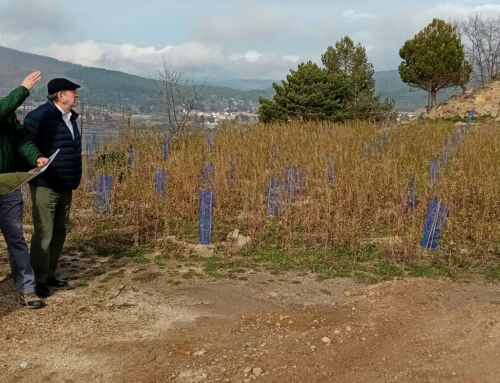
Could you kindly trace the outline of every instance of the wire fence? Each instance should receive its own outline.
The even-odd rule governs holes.
[[[82,139],[82,149],[90,144],[94,150],[100,150],[105,146],[115,144],[121,142],[125,135],[125,130],[130,124],[130,114],[126,113],[124,108],[111,106],[80,103],[74,109],[79,114],[78,121],[78,127],[80,131]],[[17,109],[16,113],[20,121],[23,121],[27,113],[36,108],[39,104],[26,103]]]

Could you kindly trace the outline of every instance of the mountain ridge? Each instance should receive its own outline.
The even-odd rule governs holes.
[[[0,96],[4,96],[12,89],[18,86],[21,80],[29,73],[35,70],[42,70],[42,81],[32,90],[32,100],[40,101],[45,100],[47,80],[56,77],[66,77],[81,85],[81,101],[92,104],[119,105],[133,113],[150,113],[161,112],[161,105],[157,80],[119,71],[73,64],[37,54],[28,53],[0,46]],[[206,89],[204,96],[197,108],[206,111],[246,111],[257,112],[259,104],[259,97],[272,98],[275,92],[272,87],[273,81],[279,84],[280,80],[234,79],[217,81]],[[427,103],[427,92],[411,88],[401,81],[397,70],[374,72],[376,84],[376,92],[384,98],[394,99],[396,110],[409,112],[424,107]],[[439,103],[445,101],[452,95],[459,93],[456,88],[438,94]]]

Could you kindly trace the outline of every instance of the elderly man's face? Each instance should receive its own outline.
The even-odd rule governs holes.
[[[59,102],[69,108],[73,108],[77,104],[78,98],[79,96],[77,91],[75,90],[66,90],[59,92]]]

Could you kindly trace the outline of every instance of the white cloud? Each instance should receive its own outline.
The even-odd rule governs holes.
[[[289,61],[293,63],[295,63],[299,61],[300,57],[299,55],[283,55],[282,58],[287,61]]]
[[[395,69],[400,61],[398,52],[405,40],[410,39],[436,17],[450,21],[471,16],[477,13],[489,17],[497,17],[500,13],[498,0],[485,3],[478,0],[449,0],[429,2],[381,0],[376,4],[367,0],[345,3],[328,0],[312,0],[307,3],[296,0],[232,0],[222,0],[209,4],[202,0],[191,0],[193,12],[187,18],[174,3],[185,6],[186,0],[165,1],[149,0],[151,7],[137,6],[134,12],[141,12],[142,20],[147,20],[139,29],[132,27],[131,15],[136,22],[140,15],[123,10],[119,17],[110,21],[107,11],[88,19],[81,16],[82,5],[75,7],[73,2],[60,0],[0,0],[0,45],[53,57],[64,61],[124,71],[140,75],[154,76],[164,57],[169,65],[184,71],[194,71],[216,77],[250,78],[254,77],[281,79],[301,61],[311,60],[319,63],[322,51],[346,35],[367,49],[369,61],[373,63],[376,70]],[[169,23],[159,15],[163,12],[178,17],[180,23]],[[88,0],[93,6],[87,6],[89,15],[96,11],[97,0]],[[114,2],[125,9],[127,0],[119,2]],[[149,18],[151,9],[158,13]],[[110,8],[109,2],[101,2]]]
[[[163,58],[169,66],[177,70],[196,73],[197,75],[221,78],[239,78],[243,77],[282,78],[299,58],[299,56],[293,55],[282,56],[272,53],[265,53],[254,50],[249,50],[242,54],[234,54],[225,52],[221,46],[205,44],[198,42],[191,42],[183,44],[166,46],[162,48],[136,46],[132,44],[115,44],[103,43],[90,40],[67,44],[52,44],[46,47],[38,47],[28,50],[33,53],[49,56],[56,59],[82,65],[106,68],[149,77],[154,77],[161,66]]]
[[[259,52],[256,50],[249,50],[243,54],[232,54],[229,58],[233,61],[241,60],[242,59],[248,62],[253,63],[257,62],[264,54]]]
[[[432,7],[423,10],[419,12],[421,18],[425,18],[427,20],[427,24],[432,21],[432,18],[437,17],[447,20],[460,18],[463,19],[471,16],[477,14],[483,17],[496,17],[500,16],[500,4],[491,4],[469,5],[454,1],[456,2],[449,2],[438,4]]]
[[[356,43],[360,42],[367,49],[368,60],[374,64],[376,70],[383,70],[396,69],[400,62],[399,50],[406,40],[410,39],[432,21],[432,19],[437,17],[449,22],[470,17],[475,14],[479,14],[484,17],[500,17],[500,4],[491,3],[478,5],[461,1],[449,1],[426,7],[407,3],[402,4],[387,2],[381,5],[375,19],[368,19],[364,20],[362,29],[353,29],[353,24],[347,23],[343,25],[344,34],[349,35]]]
[[[355,22],[362,19],[374,19],[375,15],[365,12],[358,12],[358,13],[351,9],[344,11],[342,14],[343,19],[348,23]]]

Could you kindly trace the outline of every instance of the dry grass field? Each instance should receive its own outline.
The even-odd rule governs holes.
[[[480,122],[465,130],[450,121],[415,122],[385,129],[369,123],[223,126],[209,147],[202,133],[193,131],[171,142],[169,158],[163,161],[163,136],[159,133],[130,131],[123,144],[95,154],[74,197],[70,231],[58,271],[71,283],[46,299],[46,308],[34,311],[23,309],[10,283],[6,248],[0,247],[0,382],[110,383],[127,382],[157,383],[236,382],[415,382],[498,383],[498,361],[500,357],[500,193],[500,133],[498,123]],[[215,198],[212,245],[198,245],[198,206],[204,164],[213,162]],[[450,207],[437,251],[424,250],[419,247],[427,206],[434,197]],[[282,193],[279,217],[266,216],[267,188],[272,177],[284,182],[284,166],[297,166],[302,180],[296,199]],[[107,215],[95,213],[95,179],[100,173],[115,177]],[[153,179],[154,169],[167,169],[166,196],[156,194]],[[407,210],[408,190],[413,176],[416,181],[417,208]],[[438,184],[429,183],[429,160],[438,158]],[[28,205],[25,228],[28,241],[32,230]],[[449,158],[445,164],[441,153],[446,140]],[[130,146],[135,150],[132,166],[127,165]],[[457,140],[456,131],[466,133]]]

